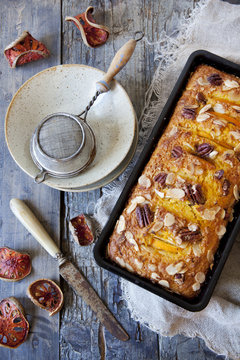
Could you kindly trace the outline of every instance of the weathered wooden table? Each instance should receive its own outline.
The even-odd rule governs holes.
[[[52,53],[50,58],[11,70],[2,54],[0,60],[1,64],[0,73],[1,130],[0,151],[0,244],[29,252],[33,260],[33,270],[30,276],[18,283],[0,282],[0,297],[15,296],[24,304],[31,326],[28,340],[16,350],[0,349],[0,360],[35,360],[80,359],[84,360],[109,359],[142,359],[188,360],[219,359],[223,358],[209,351],[200,339],[190,339],[180,335],[170,338],[162,337],[133,321],[125,303],[121,299],[120,283],[118,277],[99,268],[93,260],[92,247],[81,248],[74,243],[68,231],[68,219],[81,212],[93,213],[94,205],[101,194],[101,189],[85,193],[64,193],[49,188],[44,185],[38,185],[17,167],[9,154],[4,138],[4,115],[14,93],[25,81],[38,72],[50,66],[68,63],[80,63],[106,70],[114,54],[133,34],[137,30],[143,30],[150,42],[157,41],[162,30],[172,33],[178,22],[180,13],[188,13],[195,5],[197,1],[191,0],[173,1],[155,0],[95,0],[90,3],[96,10],[96,19],[101,23],[108,25],[111,31],[107,44],[95,50],[86,47],[83,43],[79,31],[71,24],[64,21],[66,15],[75,15],[85,10],[89,5],[88,0],[0,0],[0,37],[1,51],[24,30],[28,30],[37,38],[45,43]],[[131,339],[126,343],[122,343],[114,338],[102,328],[91,311],[59,277],[56,263],[27,232],[11,213],[8,201],[13,197],[19,197],[27,202],[62,249],[82,270],[104,301],[130,334]],[[154,61],[155,48],[142,42],[137,45],[133,58],[117,77],[128,93],[139,117],[144,101],[144,94],[150,83],[157,65]],[[45,277],[50,278],[60,283],[65,295],[65,304],[61,313],[51,318],[42,310],[33,305],[26,295],[26,290],[31,281]]]

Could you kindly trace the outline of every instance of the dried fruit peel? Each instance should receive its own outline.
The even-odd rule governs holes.
[[[94,239],[93,233],[91,229],[91,224],[87,216],[83,214],[81,214],[76,217],[71,219],[69,223],[69,228],[72,234],[74,239],[79,245],[84,246],[89,245],[93,243]]]
[[[109,36],[109,30],[106,26],[102,25],[98,25],[93,18],[92,15],[94,9],[91,5],[90,7],[88,7],[86,11],[74,17],[68,16],[65,19],[65,21],[73,21],[74,23],[80,31],[82,36],[82,38],[86,46],[94,48],[103,45],[107,40]]]
[[[17,66],[44,58],[48,57],[50,54],[49,50],[47,49],[45,45],[34,38],[32,36],[29,32],[25,31],[19,37],[5,48],[4,54],[8,61],[11,68],[15,68]]]
[[[8,298],[4,299],[0,302],[0,346],[10,348],[16,348],[22,344],[27,338],[29,330],[29,324],[27,320],[24,315],[24,309],[20,303],[17,299],[13,297]]]
[[[63,294],[59,286],[53,281],[49,279],[39,279],[30,284],[27,290],[27,294],[33,303],[39,307],[49,312],[49,316],[53,316],[60,311],[63,305]]]
[[[6,281],[17,281],[21,280],[30,274],[31,270],[31,260],[29,255],[25,253],[18,252],[14,250],[7,247],[1,247],[0,250],[0,279]]]

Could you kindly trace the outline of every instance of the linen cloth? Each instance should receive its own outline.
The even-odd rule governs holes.
[[[148,46],[154,46],[158,50],[156,60],[159,64],[151,85],[146,95],[145,107],[140,120],[141,122],[140,140],[136,156],[126,171],[114,182],[103,189],[103,195],[96,204],[95,216],[102,227],[105,224],[118,197],[146,140],[150,130],[156,121],[189,55],[195,50],[204,49],[240,64],[240,5],[234,5],[218,0],[201,0],[193,11],[190,17],[181,19],[179,27],[170,36],[163,33],[157,43],[152,44],[145,39]],[[124,298],[133,318],[162,335],[171,336],[182,334],[191,337],[199,336],[203,339],[208,347],[217,353],[233,359],[240,359],[240,235],[235,243],[213,295],[208,306],[200,312],[194,313],[185,310],[165,300],[160,298],[137,286],[122,279],[121,282]]]

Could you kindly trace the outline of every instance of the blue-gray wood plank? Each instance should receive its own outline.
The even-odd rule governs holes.
[[[9,206],[9,200],[13,197],[21,198],[29,204],[57,242],[60,234],[59,210],[60,206],[60,193],[43,185],[38,186],[15,164],[8,151],[4,138],[4,117],[10,101],[15,92],[25,81],[38,72],[60,62],[60,37],[61,31],[60,2],[44,0],[39,1],[1,0],[0,5],[0,47],[1,51],[0,62],[0,104],[1,108],[0,159],[0,246],[8,246],[17,250],[28,252],[32,256],[32,274],[20,282],[12,283],[0,281],[0,289],[1,299],[10,296],[16,296],[24,306],[31,326],[29,336],[26,342],[16,350],[0,348],[0,360],[37,360],[41,359],[50,360],[59,358],[59,314],[50,319],[48,314],[34,305],[26,295],[26,291],[29,284],[36,279],[46,277],[59,281],[59,275],[56,263],[27,232],[11,212]],[[14,69],[10,68],[3,54],[3,49],[17,37],[24,30],[28,30],[36,38],[43,41],[51,51],[51,57]]]
[[[170,338],[160,336],[132,320],[126,305],[121,299],[121,289],[118,277],[99,268],[93,260],[92,251],[93,246],[81,248],[74,242],[69,233],[68,220],[82,211],[92,215],[95,203],[101,195],[101,190],[78,194],[70,193],[62,194],[43,185],[37,186],[15,165],[5,145],[3,131],[4,115],[13,94],[25,80],[45,68],[61,63],[80,63],[106,70],[115,52],[137,30],[143,30],[149,40],[155,42],[163,29],[170,34],[179,21],[180,14],[189,12],[198,0],[167,1],[141,0],[94,0],[90,2],[86,0],[10,0],[2,0],[0,14],[0,46],[2,50],[23,30],[28,30],[47,45],[52,54],[49,59],[30,64],[14,70],[9,69],[6,60],[1,56],[0,80],[1,127],[0,156],[0,246],[7,245],[16,249],[29,251],[33,258],[33,271],[31,275],[19,283],[0,282],[0,290],[1,298],[12,295],[19,297],[26,309],[31,323],[30,337],[17,351],[0,348],[0,359],[35,360],[68,360],[108,360],[112,359],[123,360],[214,360],[223,358],[210,351],[200,339],[190,339],[180,335]],[[42,310],[35,307],[25,295],[27,286],[33,280],[44,276],[58,280],[57,265],[23,228],[9,211],[9,200],[13,197],[19,197],[27,200],[57,242],[61,232],[61,248],[85,274],[95,289],[127,330],[131,338],[128,342],[122,343],[114,338],[101,326],[92,312],[63,280],[60,285],[64,291],[65,304],[61,314],[60,332],[58,315],[51,318]],[[155,49],[142,43],[138,44],[132,59],[117,77],[128,93],[139,116],[143,107],[145,93],[150,83],[157,65],[154,61]],[[96,18],[98,22],[108,25],[111,31],[110,38],[104,46],[94,50],[86,47],[83,43],[79,32],[72,23],[63,22],[66,15],[76,15],[86,9],[90,4],[96,8]]]

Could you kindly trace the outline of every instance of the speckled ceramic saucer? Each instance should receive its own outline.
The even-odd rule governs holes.
[[[29,149],[30,139],[35,128],[46,115],[56,112],[64,111],[74,114],[81,112],[95,93],[95,83],[102,78],[104,73],[97,69],[83,65],[60,65],[45,70],[35,75],[22,85],[13,98],[8,108],[5,120],[5,132],[8,148],[14,160],[27,174],[34,178],[39,171],[32,160]],[[135,113],[129,97],[121,85],[117,81],[113,81],[110,92],[100,96],[89,112],[87,120],[96,137],[96,157],[90,166],[82,173],[75,177],[66,179],[60,179],[49,177],[43,182],[49,186],[58,189],[88,188],[97,183],[117,169],[129,152],[137,133],[137,124],[135,120]]]

